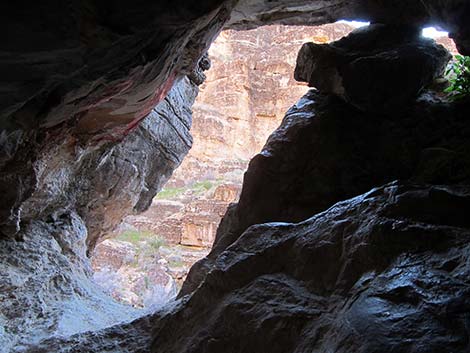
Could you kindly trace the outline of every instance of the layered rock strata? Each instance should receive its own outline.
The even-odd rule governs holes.
[[[52,335],[65,336],[82,331],[95,330],[142,315],[131,308],[117,304],[91,280],[91,269],[88,254],[98,239],[118,225],[126,213],[143,211],[191,147],[192,140],[189,131],[191,120],[190,107],[196,95],[197,86],[186,77],[176,84],[162,103],[151,112],[141,124],[120,143],[107,144],[91,149],[71,148],[69,139],[54,148],[54,153],[46,153],[44,159],[36,161],[35,165],[38,188],[22,205],[22,225],[15,239],[1,238],[2,264],[0,268],[2,310],[0,320],[2,328],[1,343],[6,350],[19,349],[26,343],[30,344]]]
[[[195,144],[170,181],[169,186],[183,186],[201,180],[221,179],[241,184],[243,174],[251,158],[260,151],[269,135],[276,129],[287,111],[307,90],[306,85],[293,79],[297,53],[304,42],[311,41],[322,43],[334,41],[348,34],[355,28],[344,22],[315,27],[299,26],[267,26],[248,31],[223,31],[212,45],[209,51],[212,67],[206,74],[207,78],[201,86],[200,93],[193,107],[194,123],[191,132],[194,136]]]

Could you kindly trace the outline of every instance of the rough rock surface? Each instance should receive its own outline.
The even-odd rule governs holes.
[[[310,41],[322,43],[337,40],[351,32],[354,28],[344,22],[315,27],[297,26],[267,26],[248,31],[223,31],[212,45],[209,51],[212,67],[207,73],[206,81],[201,85],[199,94],[193,107],[194,124],[191,130],[195,142],[190,152],[173,176],[169,186],[182,186],[192,182],[209,179],[222,179],[239,183],[250,159],[260,151],[270,133],[276,129],[286,112],[307,90],[304,83],[297,82],[293,76],[297,53],[303,43]]]
[[[182,193],[173,196],[157,197],[153,202],[149,210],[139,215],[126,217],[122,226],[117,230],[118,234],[130,230],[152,233],[170,244],[176,244],[199,247],[210,248],[215,237],[215,231],[228,205],[237,200],[241,189],[241,185],[228,183],[215,183],[207,185],[207,189],[203,188],[191,187],[176,189]]]
[[[215,243],[208,257],[195,264],[184,285],[182,294],[188,293],[198,286],[205,273],[210,270],[212,261],[250,225],[274,221],[298,222],[324,210],[340,200],[365,192],[376,185],[380,185],[393,180],[414,178],[423,182],[442,183],[469,182],[470,166],[467,156],[470,151],[470,142],[467,137],[470,133],[467,116],[468,102],[451,105],[431,95],[426,95],[419,101],[408,107],[408,112],[393,117],[362,112],[339,99],[311,90],[293,107],[288,111],[280,127],[271,135],[262,151],[252,159],[244,178],[244,183],[239,202],[229,208],[217,231]]]
[[[54,336],[67,336],[80,332],[100,329],[124,321],[129,321],[140,314],[135,310],[113,301],[91,281],[91,270],[86,253],[86,226],[77,214],[64,214],[56,219],[46,222],[34,221],[21,232],[22,241],[0,240],[0,255],[3,263],[0,269],[0,300],[1,304],[0,321],[0,352],[20,352],[25,345],[34,344],[47,337]]]
[[[0,278],[2,310],[0,316],[2,346],[8,349],[19,348],[27,342],[34,342],[49,336],[67,336],[77,332],[97,329],[134,318],[140,313],[113,302],[91,280],[91,269],[87,254],[97,240],[116,226],[125,214],[144,210],[190,148],[192,140],[189,131],[191,120],[191,112],[189,108],[197,93],[197,86],[185,77],[176,84],[164,101],[148,115],[141,125],[127,136],[120,144],[106,145],[92,149],[72,149],[68,140],[44,154],[44,159],[35,162],[37,189],[22,205],[22,226],[15,239],[1,238],[1,255]]]
[[[159,313],[149,315],[145,315],[131,322],[113,326],[102,330],[91,331],[74,335],[70,337],[59,338],[55,337],[43,341],[37,345],[31,345],[20,352],[24,353],[48,353],[52,352],[69,353],[94,353],[98,352],[115,353],[150,353],[151,333],[155,320],[159,319]]]
[[[328,44],[305,43],[298,54],[295,76],[297,80],[305,82],[325,93],[333,93],[341,97],[353,105],[365,111],[395,113],[399,110],[407,107],[408,103],[414,100],[424,87],[429,86],[436,78],[441,76],[451,56],[443,46],[436,44],[434,40],[422,37],[420,28],[413,28],[377,24],[357,29],[347,36],[335,42]]]
[[[338,203],[326,211],[298,224],[270,223],[252,226],[216,258],[214,267],[194,293],[185,297],[156,323],[152,351],[170,353],[225,352],[229,353],[268,352],[400,352],[468,352],[468,317],[470,308],[469,255],[470,223],[466,212],[470,209],[470,188],[399,183],[389,184],[352,199]]]
[[[175,298],[190,268],[195,262],[208,254],[208,248],[170,244],[161,238],[154,235],[149,234],[144,236],[138,241],[130,241],[122,239],[108,239],[98,244],[92,257],[93,279],[103,290],[119,302],[138,308],[145,308],[146,312],[151,312],[163,306]]]
[[[182,227],[197,230],[185,233],[185,244],[197,246],[211,246],[215,238],[216,229],[227,206],[238,199],[238,188],[241,188],[243,174],[250,158],[260,151],[269,134],[279,125],[287,109],[305,93],[306,87],[294,81],[295,55],[304,41],[323,43],[337,40],[354,29],[344,22],[315,27],[295,26],[267,26],[244,32],[230,30],[222,32],[208,51],[212,66],[193,106],[193,124],[191,131],[194,141],[192,148],[165,187],[169,191],[179,192],[186,190],[182,195],[155,200],[149,210],[139,215],[126,217],[125,222],[138,230],[151,232],[174,244],[181,243]],[[202,181],[217,185],[220,190],[232,190],[232,194],[222,200],[211,192],[197,193],[191,192],[192,184]],[[435,39],[453,53],[456,49],[448,36]],[[195,218],[199,219],[200,227],[184,226],[187,222],[192,223]],[[193,212],[195,202],[203,212]],[[204,239],[196,234],[199,230],[205,234]]]
[[[62,159],[72,160],[65,165],[49,165],[47,169],[53,169],[62,174],[69,173],[68,164],[82,163],[83,155],[100,148],[105,153],[138,125],[168,93],[175,82],[194,71],[201,56],[222,27],[230,12],[231,1],[202,1],[196,7],[181,0],[176,11],[172,10],[176,3],[146,2],[137,6],[130,2],[109,3],[72,0],[59,5],[49,1],[25,5],[20,1],[2,5],[0,12],[5,15],[0,22],[6,33],[13,33],[2,47],[0,64],[3,81],[0,93],[0,148],[4,151],[0,163],[0,193],[4,196],[0,211],[0,223],[2,234],[15,234],[23,221],[23,203],[35,192],[47,192],[39,175],[41,168],[37,165],[61,153],[71,153],[71,157]],[[34,208],[62,208],[53,200],[47,200]],[[53,194],[66,192],[60,185]]]
[[[339,39],[354,29],[350,24],[337,23],[317,27],[293,26],[268,26],[244,32],[230,30],[222,32],[208,52],[212,65],[203,84],[193,107],[193,124],[191,128],[194,145],[165,187],[167,192],[173,191],[177,195],[155,199],[147,212],[126,217],[124,222],[139,231],[152,233],[173,244],[210,247],[214,241],[217,227],[228,205],[238,199],[244,172],[251,157],[260,151],[270,133],[278,126],[287,110],[307,89],[304,84],[296,82],[293,77],[296,54],[304,41],[328,42]],[[194,190],[194,185],[203,182],[213,185],[207,193]]]
[[[270,223],[252,226],[233,244],[218,256],[215,267],[197,290],[156,315],[140,319],[136,322],[94,333],[77,335],[66,340],[49,339],[29,352],[81,352],[104,351],[145,352],[150,327],[154,327],[153,352],[181,353],[190,352],[313,352],[335,351],[340,352],[436,352],[441,351],[468,352],[469,274],[468,266],[470,226],[466,213],[470,206],[470,189],[466,186],[433,186],[421,184],[393,182],[352,199],[340,202],[326,211],[298,224]]]
[[[267,24],[312,25],[318,25],[327,22],[332,22],[342,19],[350,19],[367,21],[374,23],[424,26],[429,25],[439,26],[449,32],[449,36],[454,39],[461,54],[470,55],[470,33],[467,21],[470,10],[470,4],[465,0],[434,0],[384,1],[362,0],[347,1],[339,0],[321,0],[317,1],[303,0],[291,1],[251,0],[241,0],[236,5],[226,26],[238,29],[245,29]]]

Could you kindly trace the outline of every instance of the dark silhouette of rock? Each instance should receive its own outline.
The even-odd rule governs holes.
[[[468,352],[468,317],[470,308],[469,262],[470,222],[466,214],[470,208],[470,189],[466,186],[434,186],[394,182],[335,205],[326,211],[298,224],[284,223],[270,223],[251,226],[233,244],[218,255],[211,271],[193,294],[184,297],[176,307],[166,312],[155,324],[152,352],[180,353],[215,352],[237,353],[260,352],[437,352],[441,351]]]
[[[461,54],[469,54],[468,1],[448,0],[372,1],[368,0],[292,1],[243,0],[169,1],[17,1],[0,3],[2,42],[0,57],[0,237],[1,260],[0,269],[0,347],[6,351],[54,352],[149,351],[150,327],[155,327],[152,350],[166,352],[269,352],[310,351],[415,352],[468,352],[468,150],[468,107],[465,103],[445,104],[430,95],[427,101],[409,105],[410,112],[388,120],[381,114],[374,119],[336,101],[333,106],[319,98],[327,107],[368,121],[357,126],[371,134],[358,140],[346,122],[335,127],[320,154],[308,153],[309,118],[289,126],[290,114],[285,120],[286,139],[277,145],[276,134],[266,146],[282,146],[280,155],[268,148],[251,162],[240,204],[229,209],[207,264],[208,273],[196,269],[190,282],[191,293],[160,313],[101,330],[100,328],[134,317],[106,300],[90,281],[86,255],[124,213],[143,211],[188,148],[187,124],[162,112],[153,124],[142,123],[146,115],[155,118],[154,107],[163,102],[175,117],[188,117],[192,86],[185,77],[201,82],[201,73],[195,73],[202,55],[223,27],[240,29],[271,23],[321,24],[345,18],[405,26],[437,24],[451,33]],[[332,204],[395,178],[423,180],[417,187],[403,181],[344,202],[300,225],[258,225],[243,233],[252,223],[273,220],[295,221],[309,217]],[[338,148],[349,167],[343,170],[329,164],[303,163],[317,157],[332,161]],[[382,132],[392,148],[385,148],[377,134]],[[346,153],[356,147],[360,153]],[[319,194],[327,200],[317,203]]]
[[[326,209],[338,201],[365,192],[375,186],[397,179],[410,179],[431,183],[468,183],[470,176],[470,162],[467,157],[470,150],[470,126],[467,118],[468,102],[452,105],[444,102],[436,103],[432,96],[426,96],[409,107],[406,114],[392,116],[363,113],[338,98],[311,90],[293,107],[289,110],[279,128],[271,135],[262,151],[252,159],[244,178],[244,182],[239,202],[228,209],[219,227],[211,253],[192,267],[180,295],[187,294],[196,288],[207,273],[218,255],[238,238],[250,225],[273,221],[298,222]]]
[[[196,291],[160,312],[123,325],[66,339],[49,339],[26,352],[93,352],[105,350],[148,352],[149,332],[153,326],[152,352],[180,353],[191,352],[309,352],[314,351],[415,352],[418,346],[426,352],[449,351],[468,352],[469,272],[468,266],[470,226],[466,211],[470,208],[470,187],[466,186],[446,186],[393,182],[351,199],[340,202],[329,209],[300,223],[269,223],[252,226],[233,244],[217,257],[213,271],[209,273]]]
[[[334,93],[353,105],[365,111],[393,114],[398,110],[405,109],[414,100],[424,87],[428,86],[438,77],[442,75],[451,56],[443,46],[437,44],[432,40],[421,36],[421,30],[417,28],[390,26],[377,24],[357,29],[347,36],[335,42],[326,44],[305,43],[299,52],[295,72],[295,79],[303,81],[325,93]]]

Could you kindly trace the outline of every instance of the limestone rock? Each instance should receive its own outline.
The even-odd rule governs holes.
[[[135,248],[130,243],[122,241],[114,240],[113,241],[107,240],[103,240],[95,250],[94,255],[92,263],[93,267],[98,270],[106,266],[114,270],[118,270],[129,261],[136,256]]]
[[[298,224],[284,223],[269,223],[252,226],[215,259],[214,267],[194,293],[182,298],[178,304],[156,321],[153,336],[152,352],[180,353],[217,352],[235,353],[264,352],[385,352],[448,351],[463,353],[468,351],[469,271],[469,255],[470,223],[466,213],[470,208],[470,188],[466,186],[432,186],[397,182],[386,185],[349,200],[340,202],[326,211]]]
[[[425,96],[411,107],[406,114],[392,116],[363,113],[338,98],[311,90],[293,107],[288,111],[280,127],[271,135],[262,151],[253,158],[245,175],[239,203],[228,209],[218,229],[213,248],[207,258],[200,261],[193,266],[183,287],[181,295],[188,293],[197,288],[205,274],[210,271],[217,256],[240,236],[250,225],[273,221],[298,222],[326,209],[336,202],[364,192],[373,187],[397,179],[413,179],[420,182],[445,184],[468,183],[470,179],[470,163],[467,157],[470,152],[470,141],[465,137],[470,135],[470,128],[467,117],[468,102],[450,105]],[[445,155],[427,152],[429,148],[449,150]]]
[[[192,116],[189,107],[197,92],[197,87],[186,78],[176,84],[167,98],[147,117],[145,121],[119,144],[110,142],[97,146],[74,146],[69,139],[55,146],[56,140],[46,141],[41,159],[36,160],[34,164],[36,182],[35,189],[21,204],[20,229],[15,238],[1,237],[1,247],[0,285],[6,289],[1,294],[2,311],[1,324],[4,332],[1,344],[9,350],[56,335],[68,336],[78,332],[100,329],[124,321],[130,321],[143,313],[117,303],[104,293],[91,279],[91,270],[88,256],[96,244],[120,222],[125,214],[144,210],[192,145],[189,130]]]
[[[423,88],[430,84],[442,74],[451,56],[442,46],[435,44],[433,40],[427,39],[420,36],[420,29],[416,28],[389,26],[376,24],[355,30],[348,36],[336,42],[329,44],[321,44],[309,43],[304,44],[298,55],[295,76],[297,80],[303,81],[325,93],[334,93],[362,110],[376,112],[388,112],[394,115],[397,110],[406,109],[412,101],[416,98]]]
[[[0,254],[2,261],[0,268],[0,301],[1,305],[0,320],[0,343],[2,352],[21,352],[25,346],[38,343],[39,341],[52,336],[69,336],[79,332],[102,329],[122,321],[130,321],[139,316],[139,312],[134,309],[115,302],[101,290],[91,279],[91,270],[86,253],[86,227],[82,219],[76,214],[61,214],[57,219],[51,219],[46,222],[34,221],[21,231],[21,241],[0,239]]]

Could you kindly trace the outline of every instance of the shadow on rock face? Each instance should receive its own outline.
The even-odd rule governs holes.
[[[463,353],[468,351],[468,320],[470,313],[470,291],[468,262],[470,233],[465,214],[459,212],[452,218],[434,218],[433,224],[425,221],[429,213],[444,214],[449,211],[446,203],[432,202],[437,195],[470,210],[470,188],[466,187],[429,186],[397,182],[389,184],[357,197],[337,204],[326,211],[298,224],[270,223],[250,227],[239,239],[216,258],[214,267],[194,293],[183,298],[179,306],[155,324],[153,351],[170,353],[223,352],[358,352],[417,352],[417,347],[426,352],[450,351]]]
[[[212,251],[207,257],[194,265],[184,283],[181,295],[189,293],[196,288],[210,269],[216,257],[242,234],[250,225],[273,221],[298,222],[326,209],[336,202],[365,192],[376,186],[398,179],[435,184],[447,184],[468,183],[470,179],[470,142],[466,137],[470,132],[470,125],[467,117],[468,103],[450,104],[423,99],[408,106],[406,112],[392,116],[361,112],[338,98],[322,94],[312,89],[296,105],[289,110],[279,128],[272,134],[261,152],[253,158],[246,173],[239,202],[228,209],[219,227]]]

